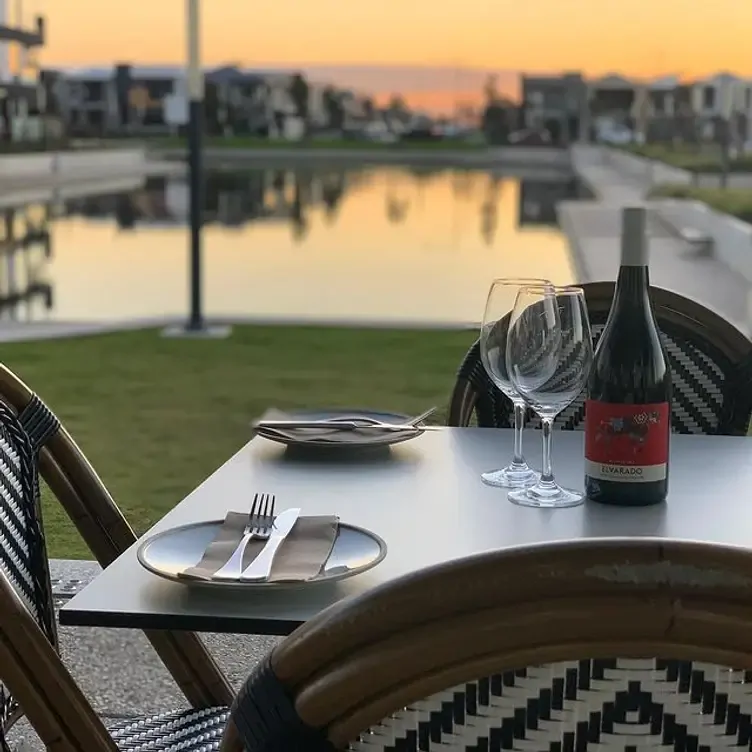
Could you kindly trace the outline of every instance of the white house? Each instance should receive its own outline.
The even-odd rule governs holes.
[[[262,71],[250,71],[246,73],[256,73],[263,76],[266,87],[266,102],[267,122],[269,126],[269,136],[273,138],[280,138],[295,140],[301,138],[304,132],[304,124],[297,116],[297,109],[289,88],[292,81],[292,74],[288,72]]]
[[[748,143],[752,141],[752,80],[743,78],[727,73],[720,73],[713,76],[692,82],[692,110],[705,121],[702,127],[702,136],[709,138],[713,135],[713,120],[719,118],[730,120],[736,115],[741,117],[735,120],[736,127],[741,127],[743,132],[735,134],[741,141]]]

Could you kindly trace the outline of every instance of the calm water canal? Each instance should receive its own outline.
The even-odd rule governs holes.
[[[574,281],[568,245],[555,223],[555,201],[579,196],[582,190],[570,180],[526,181],[471,171],[378,168],[357,170],[265,170],[212,174],[207,189],[204,240],[204,304],[207,315],[269,318],[462,322],[479,320],[490,279],[500,276],[546,276],[559,284]],[[23,236],[33,228],[49,230],[49,243],[32,242],[0,257],[0,315],[3,319],[78,321],[115,320],[187,313],[187,186],[182,178],[151,178],[138,189],[126,193],[91,196],[48,207],[19,207],[3,224],[5,235]]]

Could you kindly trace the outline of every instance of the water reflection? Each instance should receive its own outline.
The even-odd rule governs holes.
[[[40,307],[47,311],[53,308],[52,286],[46,279],[47,262],[52,256],[52,244],[49,229],[50,207],[30,206],[19,209],[6,209],[1,212],[0,221],[0,320],[32,320]]]
[[[355,169],[302,167],[213,172],[208,176],[204,209],[205,307],[209,315],[252,315],[264,317],[477,321],[489,281],[496,276],[546,276],[563,283],[574,281],[567,244],[555,224],[555,202],[584,195],[580,186],[564,177],[546,182],[522,180],[480,171],[441,169]],[[69,199],[53,212],[51,207],[23,207],[10,211],[0,226],[0,316],[93,320],[185,314],[187,282],[187,219],[189,199],[186,181],[178,177],[152,177],[134,191]]]
[[[319,205],[324,205],[329,222],[335,222],[339,205],[347,191],[365,183],[371,184],[368,173],[340,171],[322,172],[274,169],[249,171],[240,173],[224,172],[210,174],[207,181],[204,218],[207,225],[215,223],[230,227],[242,227],[251,222],[277,220],[291,224],[293,240],[303,241],[307,235],[309,211]],[[134,229],[138,226],[186,223],[188,208],[188,190],[184,179],[156,177],[147,179],[143,189],[129,194],[105,195],[75,199],[66,203],[66,215],[100,219],[113,217],[121,229]],[[520,180],[519,225],[557,225],[556,205],[559,201],[591,197],[586,189],[575,179],[548,180]],[[499,175],[488,175],[486,180],[479,180],[476,172],[456,172],[452,182],[453,193],[460,200],[479,199],[480,235],[486,245],[493,245],[498,222],[499,199],[502,179]],[[399,224],[408,219],[413,193],[419,208],[424,204],[425,184],[446,171],[429,168],[413,168],[408,172],[414,179],[412,185],[405,185],[404,172],[393,170],[385,171],[385,213],[390,224]]]
[[[558,224],[556,209],[558,202],[565,200],[571,200],[591,197],[589,191],[576,179],[557,181],[522,180],[520,185],[519,222],[520,226],[531,225],[543,225],[554,226]]]
[[[240,228],[251,222],[270,221],[290,222],[293,237],[297,241],[305,240],[309,211],[316,206],[324,206],[330,222],[336,218],[338,206],[347,188],[358,184],[357,173],[335,172],[315,173],[309,170],[289,170],[276,169],[239,172],[211,172],[207,178],[204,208],[204,225],[218,224],[228,227]],[[80,216],[92,219],[113,218],[120,229],[126,230],[163,225],[183,225],[187,220],[189,204],[188,186],[184,179],[173,177],[154,177],[146,179],[143,189],[130,193],[76,198],[66,203],[66,216]]]

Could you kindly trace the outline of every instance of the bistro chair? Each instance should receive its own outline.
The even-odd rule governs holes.
[[[343,600],[313,618],[278,645],[249,678],[233,706],[221,752],[330,752],[335,749],[356,752],[495,752],[510,749],[538,752],[636,752],[648,749],[669,749],[678,752],[749,748],[752,740],[752,644],[748,638],[752,615],[752,553],[703,543],[630,538],[571,541],[490,552],[438,566],[384,584],[359,597]]]
[[[7,368],[0,366],[0,750],[6,752],[4,734],[23,710],[50,750],[96,752],[100,749],[116,749],[111,744],[98,747],[102,724],[88,719],[96,717],[73,682],[57,656],[57,633],[39,496],[39,471],[66,511],[99,562],[105,567],[137,540],[135,535],[92,467],[49,408]],[[221,708],[229,704],[234,694],[228,681],[196,634],[186,632],[150,631],[145,634],[193,708]],[[195,710],[144,721],[130,731],[120,730],[118,740],[149,731],[155,739],[184,725],[218,723],[224,710],[211,710],[208,717]],[[72,705],[50,710],[39,697],[57,694],[70,695]],[[78,732],[89,724],[95,732],[90,746]],[[84,719],[73,734],[66,724],[77,724],[79,715]],[[141,750],[139,746],[123,746],[128,750]]]
[[[752,361],[752,342],[730,323],[702,305],[668,290],[651,286],[657,325],[662,334],[672,371],[673,385],[672,430],[677,433],[713,435],[746,435],[752,413],[752,391],[749,377]],[[470,349],[460,367],[450,403],[448,424],[454,426],[509,427],[514,425],[513,404],[490,380],[481,361],[479,340]],[[595,343],[604,329],[615,290],[614,282],[583,283]],[[584,393],[562,412],[554,425],[565,430],[584,429]],[[541,420],[533,418],[532,424],[538,428]]]

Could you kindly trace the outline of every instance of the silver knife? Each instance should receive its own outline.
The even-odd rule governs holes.
[[[275,520],[271,535],[260,553],[241,574],[240,581],[258,582],[267,580],[270,576],[274,558],[279,547],[293,528],[301,512],[300,508],[293,508],[281,513]]]

